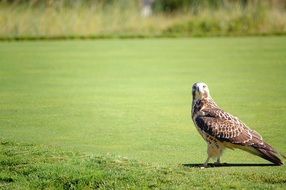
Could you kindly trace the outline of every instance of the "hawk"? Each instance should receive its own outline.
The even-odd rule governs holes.
[[[227,148],[231,149],[238,148],[265,159],[277,165],[283,165],[282,161],[279,157],[280,154],[270,145],[264,141],[260,134],[250,128],[236,117],[222,110],[214,101],[210,95],[208,87],[205,83],[200,82],[193,84],[192,91],[193,100],[192,103],[192,118],[195,125],[198,131],[207,143],[208,146],[207,151],[208,155],[207,159],[204,164],[206,167],[210,158],[216,158],[217,160],[214,164],[220,164],[220,158],[224,149]]]

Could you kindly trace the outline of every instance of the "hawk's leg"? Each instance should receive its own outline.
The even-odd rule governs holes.
[[[220,157],[218,157],[216,162],[213,163],[216,165],[220,165],[221,164],[220,159]]]
[[[207,159],[204,163],[203,166],[206,167],[207,167],[210,157],[209,155]]]
[[[217,158],[217,161],[213,164],[218,165],[220,165],[220,156],[222,155],[223,149],[216,141],[212,141],[212,139],[210,139],[208,143],[208,147],[207,151],[208,155],[208,158],[204,164],[204,166],[206,166],[210,158]]]
[[[216,165],[221,165],[220,158],[223,152],[223,148],[221,146],[219,149],[219,155],[217,157],[217,161],[213,163]]]

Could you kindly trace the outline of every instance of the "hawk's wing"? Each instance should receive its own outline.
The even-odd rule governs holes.
[[[215,138],[221,142],[226,142],[234,145],[238,145],[242,149],[266,159],[276,164],[281,165],[282,161],[277,157],[277,152],[270,145],[263,141],[261,135],[247,127],[246,125],[237,118],[228,113],[227,113],[222,110],[218,108],[214,108],[210,109],[203,109],[204,114],[199,114],[195,119],[196,125],[205,133]]]
[[[243,123],[240,120],[233,116],[227,113],[220,109],[217,108],[213,109],[207,109],[203,110],[204,114],[200,115],[197,116],[195,120],[198,127],[203,131],[209,135],[223,142],[229,142],[234,144],[245,145],[250,145],[255,142],[252,142],[255,140],[258,144],[262,142],[262,137],[256,132],[250,129]]]

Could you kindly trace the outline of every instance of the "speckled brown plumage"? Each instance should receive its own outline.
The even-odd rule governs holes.
[[[220,109],[211,97],[207,85],[204,83],[194,83],[193,88],[192,118],[197,129],[202,136],[206,141],[208,145],[208,158],[205,164],[206,166],[210,158],[218,158],[217,162],[219,163],[219,159],[225,147],[230,149],[239,148],[261,157],[277,165],[282,165],[283,163],[279,157],[279,155],[277,151],[264,141],[260,134],[253,130],[249,128],[241,121],[236,117]]]

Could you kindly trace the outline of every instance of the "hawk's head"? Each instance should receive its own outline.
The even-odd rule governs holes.
[[[202,82],[198,82],[194,84],[192,88],[193,101],[194,100],[199,100],[210,97],[210,95],[208,87],[205,83]]]

